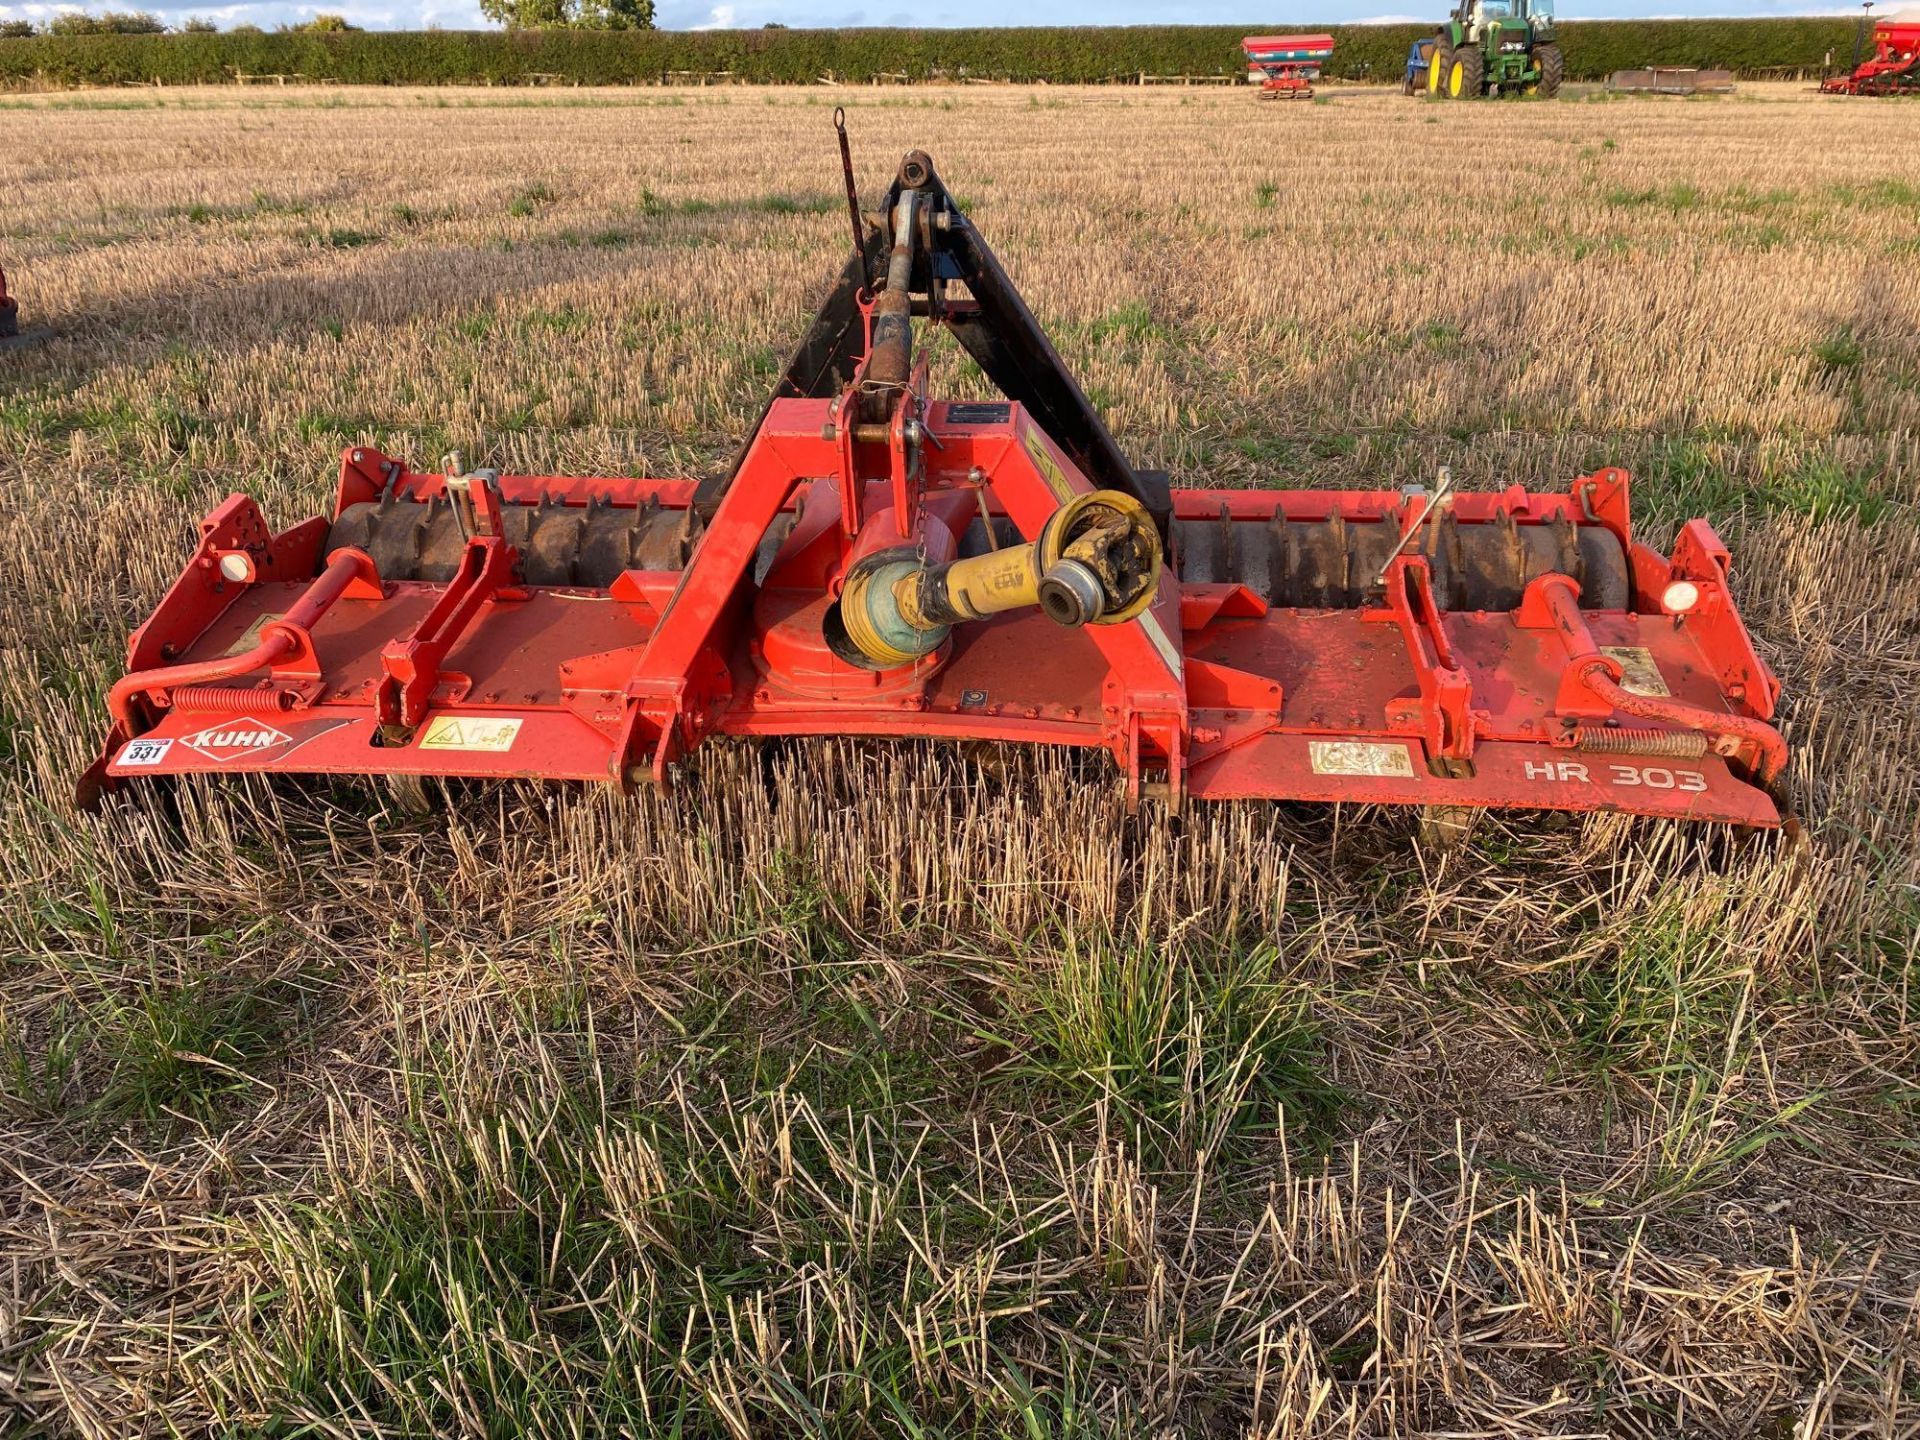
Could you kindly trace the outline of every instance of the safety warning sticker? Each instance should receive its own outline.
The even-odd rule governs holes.
[[[498,753],[511,750],[523,723],[521,719],[477,716],[441,716],[429,721],[419,742],[420,749]]]
[[[1052,455],[1037,429],[1029,425],[1022,428],[1022,443],[1048,487],[1058,501],[1064,504],[1072,498],[1074,493],[1061,467]]]
[[[1405,744],[1355,741],[1316,741],[1309,741],[1311,770],[1314,774],[1412,778],[1414,773],[1410,753]]]
[[[117,763],[123,766],[157,766],[164,762],[173,744],[171,739],[143,739],[132,740],[125,745],[117,758]]]
[[[1622,671],[1622,687],[1631,693],[1649,696],[1669,696],[1671,692],[1649,650],[1644,647],[1620,646],[1599,647],[1602,654],[1620,664]]]
[[[282,618],[278,612],[268,612],[260,615],[254,619],[246,629],[222,654],[224,658],[231,658],[256,647],[260,642],[262,632],[267,625]]]

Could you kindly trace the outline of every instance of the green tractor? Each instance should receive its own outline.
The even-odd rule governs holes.
[[[1564,59],[1554,31],[1553,0],[1459,0],[1452,15],[1436,36],[1425,76],[1428,93],[1457,99],[1518,92],[1552,97],[1558,92],[1564,75]]]

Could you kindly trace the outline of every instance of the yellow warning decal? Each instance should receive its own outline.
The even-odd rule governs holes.
[[[1670,696],[1671,692],[1649,650],[1644,647],[1620,646],[1602,646],[1600,650],[1601,654],[1619,663],[1622,670],[1622,687],[1631,693],[1649,696]]]
[[[435,750],[502,753],[511,750],[523,723],[521,719],[472,716],[439,716],[428,722],[419,742],[419,749]]]
[[[1309,742],[1311,770],[1313,774],[1411,778],[1414,773],[1409,750],[1405,744],[1355,741],[1314,741]]]
[[[257,617],[247,628],[222,654],[222,658],[231,658],[256,647],[260,642],[261,634],[266,625],[282,618],[281,614],[276,612],[267,612]]]
[[[1183,654],[1172,642],[1166,630],[1152,610],[1146,610],[1138,618],[1138,622],[1166,666],[1175,676],[1184,675]]]
[[[1022,425],[1022,444],[1056,499],[1064,504],[1074,496],[1074,492],[1065,475],[1039,431],[1030,424]]]

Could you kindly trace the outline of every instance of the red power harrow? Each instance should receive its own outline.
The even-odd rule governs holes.
[[[1785,743],[1768,723],[1780,686],[1753,648],[1733,603],[1725,548],[1705,521],[1689,522],[1669,558],[1632,542],[1626,473],[1606,468],[1554,493],[1454,493],[1444,473],[1432,491],[1169,490],[1165,475],[1132,468],[924,154],[907,155],[879,216],[863,219],[847,174],[856,249],[730,470],[705,481],[420,473],[365,446],[346,451],[334,511],[275,535],[252,500],[233,496],[204,521],[195,558],[130,643],[128,674],[111,689],[112,730],[80,798],[128,777],[248,771],[667,783],[678,760],[711,736],[848,735],[937,737],[1097,747],[1111,753],[1131,803],[1248,798],[1614,811],[1771,826]],[[1006,398],[973,404],[932,399],[914,321],[951,332]]]

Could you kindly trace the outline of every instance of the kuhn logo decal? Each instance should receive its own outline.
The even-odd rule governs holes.
[[[183,738],[181,743],[215,761],[222,763],[263,752],[291,742],[292,737],[266,723],[241,721],[207,728]]]

